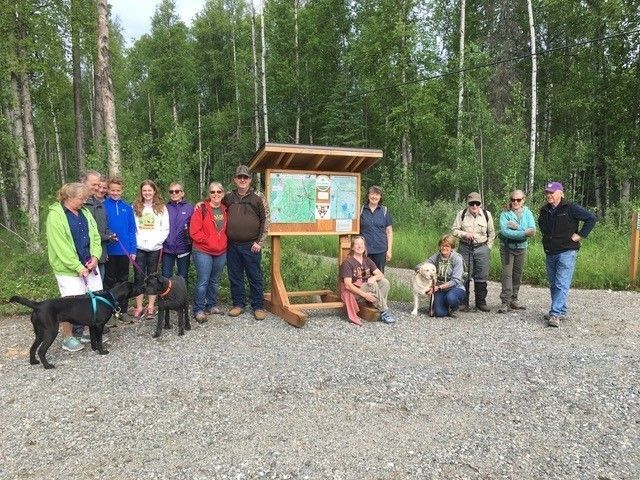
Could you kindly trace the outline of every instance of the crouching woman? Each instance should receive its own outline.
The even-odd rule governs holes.
[[[464,264],[462,256],[454,250],[456,246],[456,240],[453,235],[447,234],[442,236],[439,242],[439,252],[427,259],[427,262],[435,265],[437,274],[437,281],[434,287],[433,312],[435,317],[442,317],[446,316],[457,317],[457,312],[466,295],[463,283]]]
[[[351,241],[351,250],[349,255],[340,266],[340,276],[342,280],[341,289],[341,297],[346,307],[349,320],[356,325],[362,325],[362,320],[358,315],[359,310],[358,299],[362,299],[373,304],[380,312],[380,321],[389,324],[396,322],[388,311],[387,298],[390,288],[389,282],[371,259],[366,254],[365,239],[361,236],[354,236]]]

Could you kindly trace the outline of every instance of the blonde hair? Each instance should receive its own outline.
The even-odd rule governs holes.
[[[88,187],[82,183],[77,182],[73,182],[64,184],[57,192],[57,198],[59,202],[64,202],[69,199],[74,198],[83,197],[88,198],[90,194],[90,191]]]
[[[456,249],[457,243],[456,237],[451,234],[444,234],[440,239],[438,243],[439,248],[443,245],[447,245],[451,247],[452,249]]]
[[[353,251],[354,243],[358,240],[362,240],[364,244],[365,248],[363,255],[364,256],[368,256],[365,238],[361,235],[356,235],[351,238],[350,248],[350,252],[349,255],[353,257]]]

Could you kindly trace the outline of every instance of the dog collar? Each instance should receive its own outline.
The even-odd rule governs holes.
[[[169,284],[167,288],[164,292],[159,294],[159,296],[163,298],[164,297],[170,292],[172,288],[172,284],[171,280],[169,280]]]

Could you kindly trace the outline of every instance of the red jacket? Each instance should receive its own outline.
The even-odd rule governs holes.
[[[225,206],[221,204],[220,207],[223,213],[223,226],[219,232],[216,228],[216,224],[213,218],[213,211],[210,201],[208,199],[195,209],[191,218],[189,231],[193,242],[193,247],[205,253],[216,256],[226,252],[227,246],[227,210]]]

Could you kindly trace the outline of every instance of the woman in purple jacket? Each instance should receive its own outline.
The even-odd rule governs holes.
[[[182,184],[177,182],[172,182],[169,187],[170,200],[167,204],[167,208],[169,215],[169,221],[170,229],[169,234],[163,245],[162,262],[162,275],[168,278],[173,275],[174,267],[177,266],[178,274],[188,282],[188,272],[190,264],[191,248],[191,241],[189,235],[189,226],[191,217],[194,211],[193,205],[184,200],[184,190]]]

